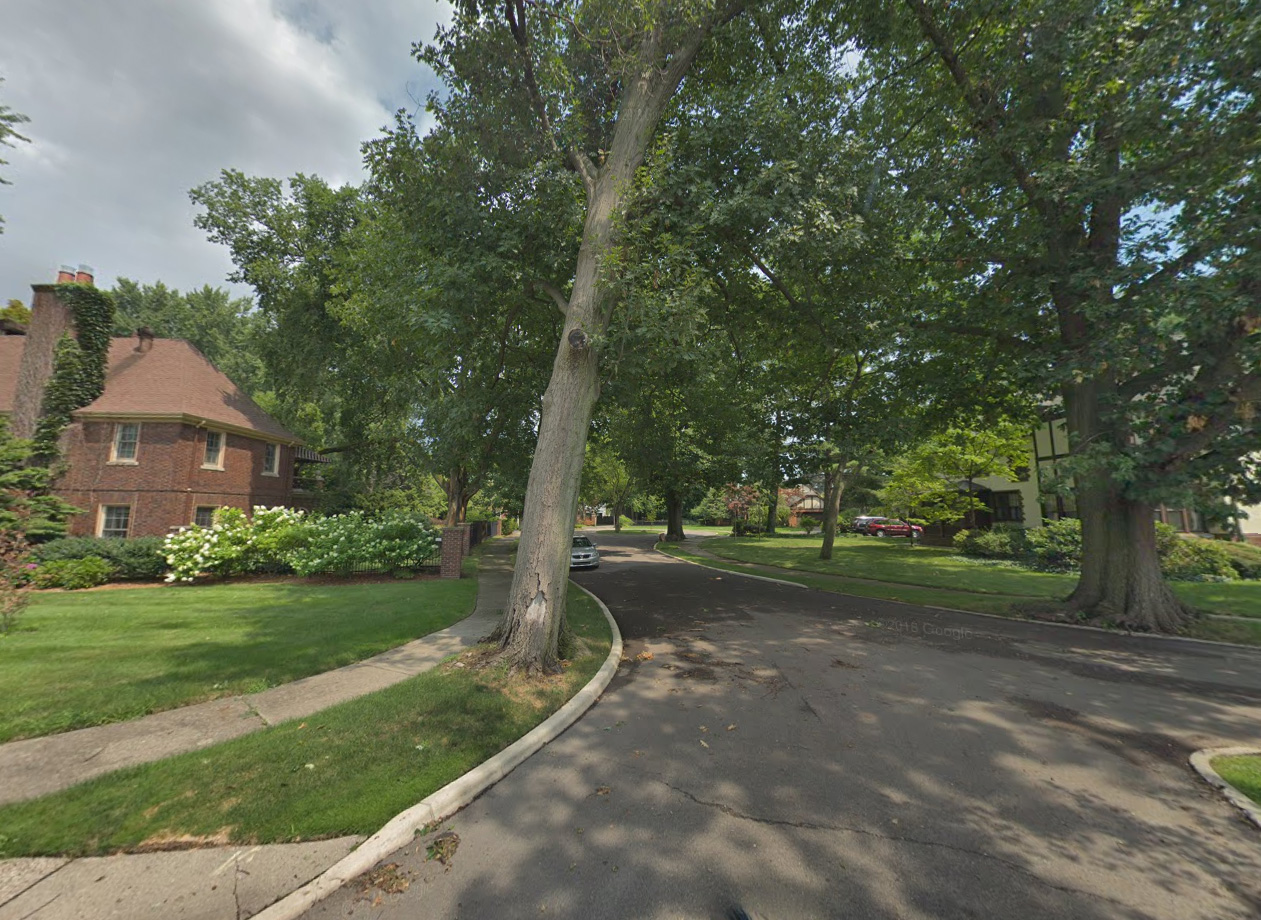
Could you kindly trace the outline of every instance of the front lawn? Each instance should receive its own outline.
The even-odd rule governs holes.
[[[447,664],[386,689],[232,741],[151,764],[125,769],[43,798],[0,808],[0,858],[59,854],[76,856],[140,850],[184,848],[201,844],[263,844],[373,833],[395,815],[506,747],[557,710],[597,672],[609,653],[611,638],[607,621],[595,601],[571,586],[567,618],[583,650],[558,676],[535,682],[507,674],[504,666],[476,667],[487,647],[480,647]]]
[[[1071,591],[1076,579],[1072,576],[974,564],[961,560],[951,548],[913,545],[903,538],[880,538],[846,534],[836,537],[832,560],[822,561],[818,557],[823,538],[818,534],[768,537],[736,537],[706,540],[702,545],[705,550],[727,558],[797,570],[904,584],[1024,598],[1062,597]]]
[[[0,742],[123,720],[200,701],[254,692],[358,661],[455,623],[471,612],[476,592],[475,578],[344,584],[311,584],[302,581],[114,589],[35,596],[14,631],[0,640]]]
[[[855,535],[838,535],[830,562],[817,559],[822,539],[819,535],[764,538],[736,538],[707,540],[701,545],[709,552],[735,560],[848,577],[1023,598],[1063,598],[1077,584],[1075,575],[1044,573],[1022,568],[977,563],[960,557],[949,547],[910,546],[905,539],[882,539]],[[1261,581],[1238,581],[1221,583],[1176,582],[1173,589],[1189,604],[1206,612],[1261,619]]]

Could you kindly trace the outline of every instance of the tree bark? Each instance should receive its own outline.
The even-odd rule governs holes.
[[[841,466],[839,465],[825,471],[824,515],[823,524],[823,542],[819,558],[826,561],[831,559],[838,523],[840,503],[844,488]]]
[[[667,522],[666,541],[683,541],[685,537],[683,526],[684,499],[682,493],[674,490],[666,489]]]
[[[672,47],[663,47],[663,29],[654,27],[641,43],[637,66],[628,73],[611,145],[604,165],[594,171],[584,155],[571,149],[570,158],[578,163],[587,194],[587,212],[574,280],[551,378],[542,401],[539,435],[528,482],[516,565],[503,619],[497,631],[502,657],[512,666],[533,674],[559,671],[557,639],[563,627],[570,552],[587,434],[599,391],[597,357],[590,339],[605,332],[609,321],[608,280],[600,276],[605,257],[617,241],[619,220],[650,142],[666,107],[713,24],[702,22]]]
[[[1069,609],[1088,618],[1142,631],[1180,632],[1193,612],[1178,599],[1162,575],[1156,541],[1154,507],[1126,497],[1109,469],[1099,466],[1079,472],[1074,484],[1077,512],[1082,524],[1081,578],[1068,600]],[[1100,421],[1101,392],[1109,389],[1106,381],[1092,380],[1068,387],[1065,400],[1070,438],[1074,450],[1108,437]]]
[[[467,485],[467,471],[457,466],[452,468],[447,480],[446,487],[447,502],[448,508],[445,522],[449,527],[463,522],[469,498],[465,493]]]
[[[765,530],[768,535],[774,535],[776,531],[777,516],[779,501],[779,492],[778,485],[773,485],[767,507],[767,522]]]

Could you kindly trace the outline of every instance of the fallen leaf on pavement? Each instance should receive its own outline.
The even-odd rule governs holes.
[[[449,830],[440,834],[431,841],[427,848],[427,859],[438,861],[448,869],[460,843],[460,837],[453,831]]]

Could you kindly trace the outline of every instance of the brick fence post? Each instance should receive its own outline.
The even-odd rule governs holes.
[[[440,565],[440,578],[461,578],[462,560],[469,552],[469,531],[467,525],[446,526],[442,530],[441,556]]]

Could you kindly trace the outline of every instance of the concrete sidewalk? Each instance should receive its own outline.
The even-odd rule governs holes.
[[[126,722],[0,745],[0,804],[39,797],[114,770],[213,745],[283,721],[307,716],[336,704],[384,688],[432,668],[444,658],[476,643],[496,626],[510,586],[512,541],[493,540],[484,546],[475,612],[455,625],[356,664],[254,694],[186,707]],[[348,837],[300,844],[234,847],[76,859],[46,858],[0,860],[0,920],[64,920],[111,917],[139,920],[178,918],[216,920],[249,916],[312,878],[352,850],[363,838]]]

